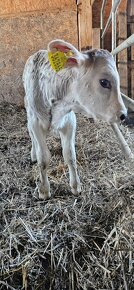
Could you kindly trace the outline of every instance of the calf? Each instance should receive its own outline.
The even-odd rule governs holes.
[[[31,156],[32,161],[37,161],[40,171],[40,183],[38,186],[39,198],[45,199],[51,196],[49,183],[47,175],[47,170],[50,158],[50,154],[46,142],[46,137],[50,130],[58,130],[61,140],[64,160],[68,164],[71,190],[74,194],[80,192],[81,188],[76,165],[75,141],[76,121],[75,112],[79,112],[87,116],[104,120],[110,123],[116,123],[125,119],[127,112],[121,97],[119,77],[113,57],[107,50],[91,50],[84,52],[79,52],[75,47],[68,43],[61,40],[54,40],[48,44],[48,50],[40,50],[29,58],[25,66],[23,76],[23,80],[25,91],[25,105],[27,113],[28,124],[28,128],[32,143]],[[49,53],[55,53],[56,51],[64,54],[66,60],[63,68],[56,73],[51,67],[48,57]]]

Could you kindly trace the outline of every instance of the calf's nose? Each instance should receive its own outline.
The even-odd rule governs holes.
[[[125,121],[127,117],[127,113],[125,116],[125,114],[121,114],[120,119],[121,121]]]

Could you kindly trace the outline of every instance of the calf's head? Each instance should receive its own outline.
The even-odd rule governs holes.
[[[127,111],[121,97],[120,88],[120,84],[119,75],[116,68],[116,65],[112,56],[107,50],[99,50],[95,49],[84,52],[79,52],[75,47],[68,43],[61,40],[55,40],[50,42],[48,46],[48,50],[52,52],[56,50],[63,52],[67,55],[67,58],[65,66],[75,71],[75,78],[73,82],[73,93],[75,101],[79,103],[83,110],[92,117],[101,119],[111,123],[121,121],[125,119],[127,115]]]

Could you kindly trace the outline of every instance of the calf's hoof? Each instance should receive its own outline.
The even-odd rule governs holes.
[[[50,188],[44,188],[46,187],[42,184],[38,185],[38,187],[39,199],[46,200],[50,198],[51,197]]]
[[[32,147],[31,152],[31,160],[33,163],[37,162],[36,153],[33,149]]]
[[[81,184],[79,183],[76,185],[71,185],[71,190],[74,195],[76,195],[80,193],[81,191]]]

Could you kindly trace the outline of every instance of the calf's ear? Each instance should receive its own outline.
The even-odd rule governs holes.
[[[58,39],[51,41],[48,45],[48,51],[53,53],[57,51],[65,53],[67,57],[66,65],[64,66],[69,67],[81,65],[85,60],[86,58],[86,56],[84,55],[80,52],[71,44],[62,40]]]

